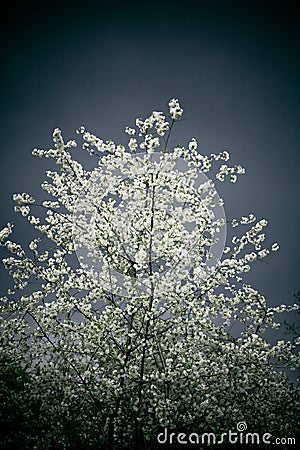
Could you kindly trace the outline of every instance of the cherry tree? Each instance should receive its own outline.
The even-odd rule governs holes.
[[[195,137],[185,146],[169,147],[169,138],[177,121],[181,120],[183,111],[177,99],[171,99],[167,116],[155,110],[147,119],[136,119],[134,127],[126,127],[127,146],[103,140],[81,127],[77,130],[82,148],[95,160],[94,169],[88,170],[72,156],[77,146],[75,139],[65,142],[59,128],[53,131],[54,149],[33,149],[33,155],[53,159],[58,166],[58,171],[47,171],[47,180],[42,185],[48,199],[39,202],[28,193],[14,194],[15,210],[25,217],[35,229],[36,236],[26,247],[9,240],[14,226],[10,222],[0,233],[0,243],[6,252],[3,262],[13,279],[14,286],[1,299],[0,315],[3,406],[9,426],[14,427],[13,408],[19,409],[22,424],[18,432],[21,449],[80,448],[90,449],[155,448],[160,444],[156,437],[163,431],[193,433],[224,432],[243,421],[250,431],[269,433],[273,436],[295,436],[298,411],[298,388],[289,380],[288,371],[297,369],[299,337],[283,340],[282,336],[270,344],[266,331],[281,328],[277,318],[279,313],[298,309],[298,305],[270,307],[263,295],[244,280],[254,263],[280,247],[275,242],[270,248],[264,246],[266,221],[251,214],[228,221],[215,185],[227,181],[235,183],[246,170],[240,165],[228,166],[229,155],[227,151],[205,155],[200,152]],[[241,230],[226,243],[227,226]],[[4,433],[3,446],[9,448],[12,437]],[[4,381],[5,377],[18,380],[14,387]]]

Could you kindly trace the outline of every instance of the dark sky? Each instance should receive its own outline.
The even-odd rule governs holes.
[[[105,139],[127,142],[124,127],[133,123],[135,118],[146,116],[153,110],[166,110],[168,100],[172,97],[179,98],[185,111],[185,118],[174,131],[172,144],[185,144],[191,136],[197,137],[202,153],[229,149],[233,162],[245,165],[247,172],[236,185],[221,186],[218,190],[225,200],[227,218],[238,217],[252,212],[269,220],[267,244],[278,241],[281,247],[278,253],[269,257],[268,264],[258,262],[248,278],[267,298],[271,305],[292,300],[292,294],[299,289],[299,169],[300,165],[299,146],[299,16],[291,2],[250,1],[146,2],[61,2],[8,1],[1,9],[1,122],[0,181],[1,197],[0,226],[11,220],[17,223],[15,239],[26,240],[29,228],[25,220],[14,214],[11,197],[14,192],[38,193],[46,169],[51,168],[50,162],[31,156],[33,147],[45,148],[51,146],[52,129],[59,125],[67,139],[75,137],[75,129],[81,125]]]

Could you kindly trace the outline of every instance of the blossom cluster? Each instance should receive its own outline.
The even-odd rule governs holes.
[[[89,171],[71,154],[78,149],[75,140],[65,141],[59,128],[53,131],[53,149],[34,149],[33,155],[53,159],[59,168],[48,172],[42,187],[51,198],[38,203],[27,193],[15,194],[16,210],[34,227],[36,235],[25,248],[9,239],[14,227],[10,222],[0,232],[0,243],[7,251],[3,261],[13,280],[13,286],[0,301],[0,325],[2,332],[0,357],[14,356],[25,367],[30,366],[31,397],[48,410],[53,429],[61,430],[60,421],[72,413],[72,405],[79,405],[83,433],[91,448],[107,448],[107,443],[116,448],[136,448],[142,442],[152,442],[159,427],[185,429],[197,425],[195,431],[225,428],[245,417],[254,428],[268,425],[269,432],[293,429],[295,412],[292,400],[296,394],[285,373],[287,369],[294,370],[299,364],[299,339],[278,340],[271,344],[266,337],[266,330],[280,327],[275,319],[278,314],[297,310],[299,305],[269,307],[264,296],[247,283],[247,273],[256,261],[279,249],[278,243],[264,249],[266,220],[251,214],[232,219],[230,226],[244,231],[225,244],[226,228],[223,204],[215,189],[215,182],[228,180],[234,183],[246,170],[240,165],[227,166],[230,156],[226,150],[206,155],[201,153],[197,139],[193,138],[184,146],[169,147],[169,137],[174,125],[184,115],[178,99],[170,99],[168,114],[155,111],[146,119],[138,118],[134,127],[125,127],[130,141],[125,145],[103,140],[82,127],[77,130],[84,151],[93,156],[96,165]],[[58,430],[55,442],[62,446]],[[207,177],[210,172],[215,174],[214,180]]]

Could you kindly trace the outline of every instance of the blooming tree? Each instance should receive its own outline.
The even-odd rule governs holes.
[[[53,159],[60,169],[47,172],[48,180],[41,185],[50,198],[40,203],[27,193],[14,194],[15,210],[27,218],[36,231],[36,236],[26,248],[9,240],[14,227],[10,222],[0,233],[0,244],[11,254],[2,260],[15,285],[1,300],[1,349],[3,406],[8,426],[14,427],[13,409],[17,407],[22,425],[18,428],[20,448],[40,449],[53,448],[157,448],[157,434],[163,429],[197,433],[225,431],[242,420],[254,431],[294,437],[298,410],[297,389],[289,380],[287,372],[296,368],[299,362],[296,348],[300,337],[268,343],[266,330],[281,327],[276,320],[277,313],[297,309],[297,305],[269,307],[264,296],[243,280],[253,263],[279,248],[275,242],[270,249],[264,247],[266,220],[257,220],[253,214],[229,221],[232,228],[239,226],[244,229],[226,243],[226,219],[222,201],[214,185],[227,179],[234,183],[245,170],[240,165],[228,166],[229,152],[206,155],[200,154],[195,137],[185,146],[169,147],[170,132],[184,113],[177,99],[171,99],[168,115],[155,111],[146,119],[137,119],[134,127],[127,127],[128,141],[126,146],[103,140],[80,127],[77,132],[82,140],[82,147],[95,161],[94,169],[87,171],[71,154],[77,143],[73,140],[65,142],[59,129],[53,131],[54,148],[47,150],[34,149],[33,155]],[[3,445],[9,445],[11,436],[4,433]],[[7,384],[7,378],[16,381],[14,385]]]

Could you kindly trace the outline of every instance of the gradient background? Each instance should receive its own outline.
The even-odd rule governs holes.
[[[17,224],[12,238],[24,242],[30,238],[31,228],[24,219],[13,212],[12,193],[26,191],[41,197],[40,186],[45,170],[53,168],[51,161],[33,157],[30,152],[34,147],[49,148],[53,128],[60,127],[66,139],[77,137],[74,130],[81,125],[103,138],[126,143],[128,138],[123,132],[125,126],[134,124],[134,118],[149,115],[153,109],[166,111],[168,99],[178,97],[185,111],[184,120],[176,125],[171,144],[184,144],[193,136],[198,139],[201,153],[209,153],[229,149],[232,164],[239,163],[246,167],[246,174],[235,184],[217,185],[219,194],[224,197],[227,219],[252,213],[269,220],[267,244],[279,241],[280,251],[267,257],[268,264],[257,262],[247,279],[266,296],[270,305],[293,301],[292,295],[300,288],[299,277],[299,129],[299,17],[291,2],[254,1],[142,2],[106,2],[86,0],[82,2],[30,1],[10,1],[1,7],[1,118],[0,185],[1,198],[0,227],[9,220]],[[1,292],[9,283],[2,266],[0,274],[2,281]]]

